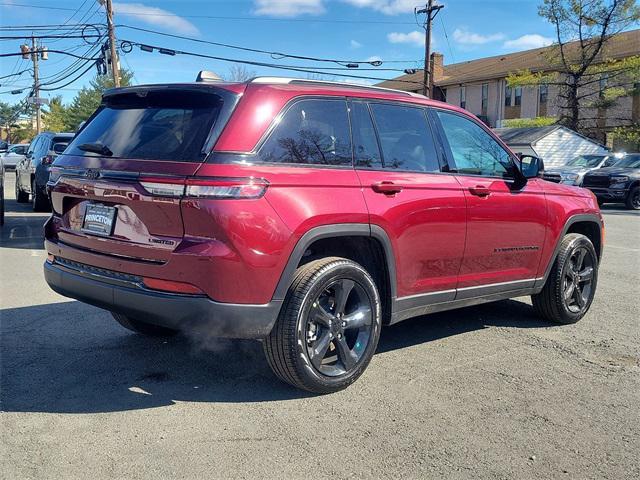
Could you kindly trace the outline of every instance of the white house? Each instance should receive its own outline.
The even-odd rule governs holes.
[[[494,130],[514,152],[533,155],[542,158],[546,167],[553,167],[563,165],[576,156],[586,154],[605,154],[609,151],[601,144],[563,126],[555,125],[556,126],[517,128],[499,128]]]

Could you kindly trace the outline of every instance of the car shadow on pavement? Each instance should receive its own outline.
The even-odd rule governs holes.
[[[14,200],[5,199],[5,224],[0,227],[0,246],[4,248],[25,249],[44,249],[44,236],[43,225],[50,215],[49,213],[33,213],[31,203],[23,204],[18,203]]]
[[[260,343],[255,341],[207,340],[178,336],[166,339],[146,337],[129,332],[118,325],[107,312],[78,302],[68,302],[0,310],[0,349],[2,356],[0,383],[0,410],[10,412],[84,413],[123,411],[173,405],[176,401],[201,402],[253,402],[286,400],[310,396],[281,382],[271,373],[264,357]],[[486,305],[414,319],[383,329],[378,352],[394,350],[492,326],[525,328],[550,326],[536,318],[530,305],[515,301],[507,301]]]

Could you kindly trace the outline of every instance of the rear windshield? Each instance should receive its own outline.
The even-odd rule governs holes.
[[[95,114],[79,133],[64,154],[84,156],[105,156],[115,158],[178,161],[202,161],[205,155],[202,153],[209,134],[220,112],[223,102],[221,97],[214,94],[180,90],[181,91],[150,91],[132,92],[108,97]],[[102,153],[96,146],[104,146]]]

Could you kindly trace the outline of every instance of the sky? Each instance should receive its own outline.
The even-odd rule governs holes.
[[[401,74],[404,68],[421,68],[424,51],[424,31],[416,22],[413,9],[421,4],[416,0],[142,0],[136,1],[114,0],[116,32],[117,39],[221,57],[283,65],[341,67],[337,64],[273,57],[268,54],[249,52],[138,31],[127,27],[144,28],[203,40],[301,56],[352,61],[382,60],[384,64],[375,71],[352,70],[335,72],[379,78],[392,78]],[[434,23],[432,49],[444,54],[445,64],[449,64],[548,45],[554,40],[553,27],[537,15],[537,7],[541,0],[442,0],[443,7]],[[0,27],[106,22],[104,10],[96,0],[0,0]],[[145,52],[133,45],[131,53],[121,53],[121,66],[133,70],[135,84],[193,81],[199,70],[205,69],[226,76],[232,64],[224,61],[180,55],[171,56]],[[28,92],[13,95],[5,92],[32,85],[31,73],[27,71],[18,77],[0,78],[0,100],[13,103],[23,98]],[[41,61],[41,77],[52,79],[73,62],[75,58],[51,52],[48,61]],[[90,47],[82,37],[45,41],[49,49],[68,50],[83,56]],[[96,73],[92,68],[84,77],[60,90],[43,93],[44,98],[60,94],[67,103]],[[31,62],[20,57],[0,57],[0,77],[27,69]],[[306,73],[290,72],[262,66],[246,66],[258,75],[309,77]],[[19,52],[20,39],[0,39],[0,53]],[[351,79],[355,82],[376,83],[373,79]],[[4,29],[0,35],[18,35]],[[348,80],[333,76],[332,80]]]

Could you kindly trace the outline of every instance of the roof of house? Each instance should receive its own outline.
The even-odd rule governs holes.
[[[513,146],[533,145],[541,139],[559,129],[574,136],[578,136],[595,144],[602,146],[600,143],[562,125],[549,125],[551,126],[537,127],[503,128],[496,128],[492,130],[508,145]]]
[[[551,125],[553,126],[537,127],[509,128],[497,128],[493,130],[500,136],[503,141],[509,145],[529,145],[534,143],[545,136],[562,127],[558,125]]]
[[[444,66],[443,75],[434,79],[435,84],[439,86],[467,83],[496,78],[504,78],[510,73],[525,69],[533,71],[541,71],[554,70],[549,57],[555,53],[557,45],[535,49],[478,59]],[[624,58],[640,54],[640,29],[618,33],[607,42],[605,51],[601,58],[616,59]],[[416,91],[421,88],[423,73],[420,69],[417,73],[405,75],[377,84],[382,87]],[[572,42],[567,45],[568,50],[577,49],[578,42]],[[406,81],[416,82],[415,87],[411,84]]]

